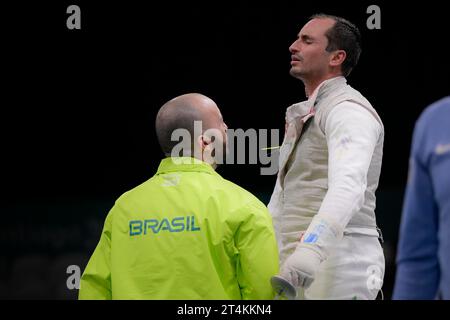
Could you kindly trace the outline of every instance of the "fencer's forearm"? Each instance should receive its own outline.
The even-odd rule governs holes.
[[[303,238],[294,251],[285,262],[280,271],[280,275],[294,286],[300,286],[307,289],[315,279],[315,275],[320,265],[328,256],[332,247],[337,241],[341,239],[343,233],[339,226],[331,219],[317,215],[313,219],[308,229]]]
[[[367,175],[374,150],[381,132],[381,126],[373,116],[365,109],[355,103],[347,101],[335,107],[328,117],[325,128],[329,154],[328,191],[317,214],[331,217],[342,229],[346,226],[354,214],[360,210],[364,202],[364,195],[367,185]]]

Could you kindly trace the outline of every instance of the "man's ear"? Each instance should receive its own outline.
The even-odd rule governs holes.
[[[199,135],[197,139],[197,143],[200,147],[201,150],[203,150],[211,143],[211,139],[208,137],[202,134],[203,135]]]
[[[203,158],[202,156],[203,152],[206,147],[207,144],[205,144],[203,135],[199,135],[195,140],[194,145],[194,157],[201,160]]]
[[[346,57],[346,52],[343,50],[338,50],[334,52],[333,51],[330,62],[330,66],[336,67],[340,65],[345,61]]]

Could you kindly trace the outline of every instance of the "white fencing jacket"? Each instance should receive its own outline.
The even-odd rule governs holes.
[[[384,132],[382,121],[372,106],[359,92],[348,85],[344,77],[336,77],[323,82],[307,100],[290,106],[286,113],[286,132],[283,143],[280,149],[279,170],[275,187],[268,206],[272,216],[280,252],[280,264],[284,261],[295,249],[303,232],[307,229],[313,217],[317,214],[325,215],[340,225],[345,233],[356,233],[372,236],[378,236],[374,211],[376,202],[375,193],[378,185],[381,167]]]

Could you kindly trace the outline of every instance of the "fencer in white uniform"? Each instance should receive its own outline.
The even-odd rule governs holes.
[[[382,121],[373,107],[359,92],[348,85],[345,76],[350,72],[342,67],[342,63],[350,54],[338,48],[329,52],[329,30],[339,24],[354,26],[342,18],[321,15],[313,18],[303,27],[296,42],[290,48],[293,58],[291,74],[304,82],[308,100],[288,107],[286,114],[286,133],[280,150],[279,169],[277,180],[269,205],[273,220],[280,252],[280,275],[296,287],[301,298],[310,299],[375,299],[382,285],[385,263],[375,216],[376,192],[381,169],[384,134]]]

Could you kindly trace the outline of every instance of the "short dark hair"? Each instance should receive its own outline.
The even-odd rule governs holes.
[[[361,52],[361,35],[359,29],[351,22],[341,17],[321,13],[312,15],[308,20],[329,18],[334,20],[335,22],[334,26],[329,29],[325,34],[328,40],[328,45],[326,49],[329,53],[336,50],[344,50],[346,53],[346,57],[342,65],[342,72],[344,76],[348,76],[351,72],[358,62]]]

